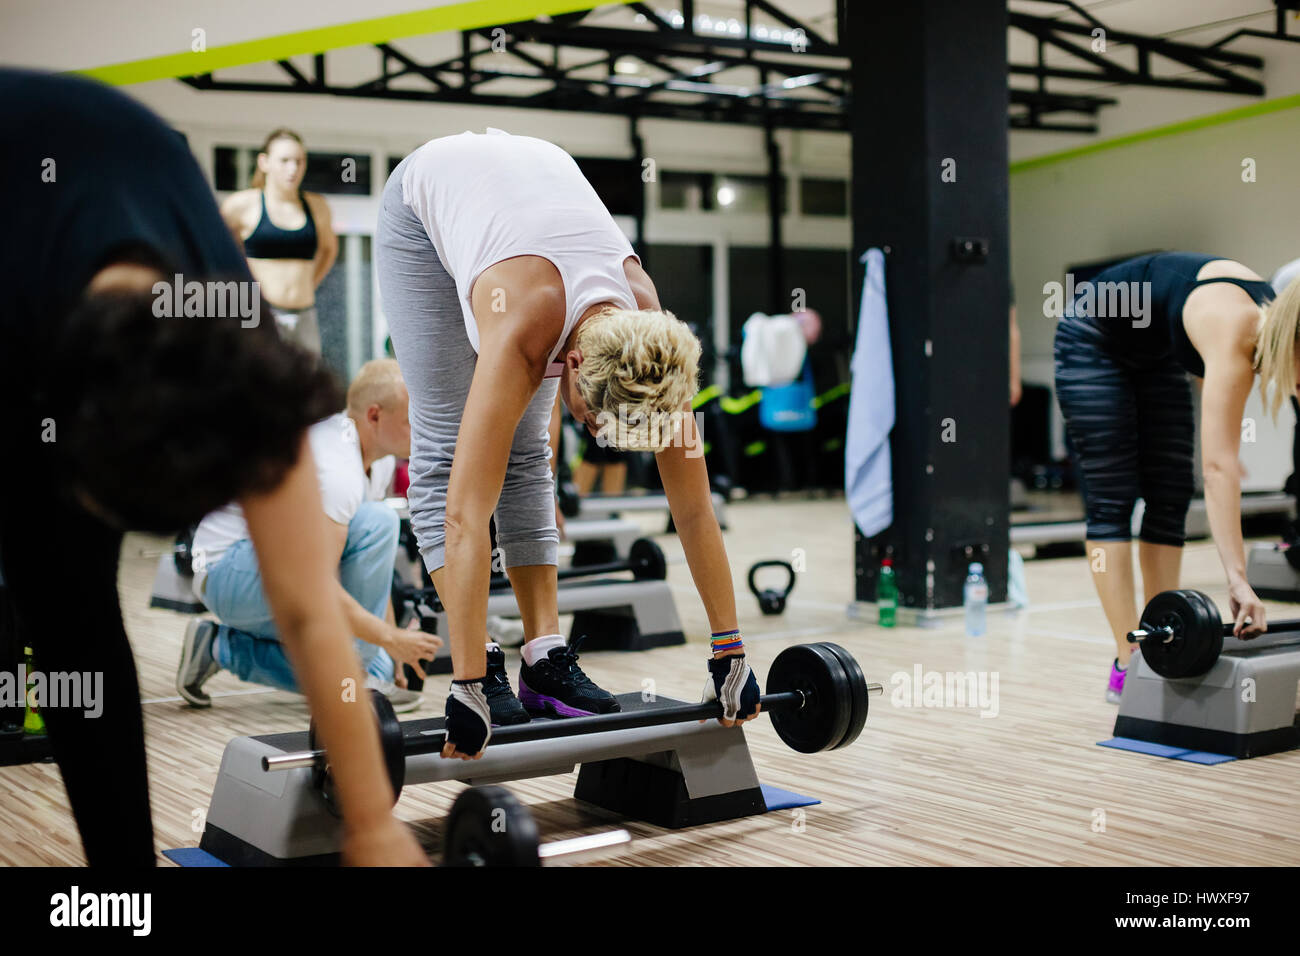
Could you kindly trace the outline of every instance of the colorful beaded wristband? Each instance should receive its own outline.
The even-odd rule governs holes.
[[[715,653],[743,648],[743,643],[739,629],[713,633],[711,639],[712,651]]]

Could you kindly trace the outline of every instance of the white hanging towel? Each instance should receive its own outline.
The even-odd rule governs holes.
[[[742,330],[741,362],[745,384],[750,387],[780,386],[790,384],[799,376],[806,354],[807,344],[801,327],[792,315],[770,316],[756,312],[747,319]]]
[[[875,536],[893,522],[891,457],[889,437],[895,422],[895,394],[885,284],[884,254],[879,248],[871,248],[862,256],[866,269],[855,348],[851,366],[851,388],[845,452],[845,484],[847,501],[856,524],[867,537]]]

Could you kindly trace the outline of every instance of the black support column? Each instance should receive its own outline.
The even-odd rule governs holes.
[[[909,0],[903,3],[845,4],[852,69],[853,203],[855,258],[871,246],[888,247],[886,279],[896,392],[896,422],[892,437],[894,520],[892,527],[868,542],[857,532],[856,599],[874,601],[876,571],[885,546],[892,547],[902,606],[932,610],[960,604],[967,561],[983,560],[992,602],[1006,600],[1009,502],[1007,32],[1006,0]],[[854,289],[860,295],[864,267],[856,265]]]

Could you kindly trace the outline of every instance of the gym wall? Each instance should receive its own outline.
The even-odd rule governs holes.
[[[1290,107],[1133,142],[1023,167],[1013,161],[1010,188],[1012,271],[1022,343],[1022,371],[1025,382],[1052,387],[1055,319],[1043,316],[1044,283],[1063,281],[1067,265],[1159,249],[1201,251],[1241,260],[1267,279],[1278,266],[1300,255],[1300,191],[1296,188],[1295,161],[1300,145],[1300,65],[1276,69],[1264,81],[1271,97]],[[1242,459],[1248,472],[1244,490],[1278,490],[1290,471],[1294,419],[1288,406],[1273,426],[1254,392],[1244,415],[1256,422],[1256,442],[1243,444]],[[1234,109],[1258,110],[1263,104],[1238,97],[1211,97],[1192,96],[1200,104],[1218,105],[1212,116]],[[1053,447],[1057,457],[1064,455],[1063,424],[1053,400]],[[1256,182],[1243,182],[1243,160],[1253,159]],[[1269,65],[1282,61],[1273,49]]]

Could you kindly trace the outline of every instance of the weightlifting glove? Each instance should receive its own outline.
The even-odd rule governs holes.
[[[703,701],[719,700],[722,705],[724,718],[728,720],[744,719],[754,715],[757,711],[760,694],[759,687],[745,656],[741,654],[709,659],[708,665],[710,676],[703,693]]]
[[[460,753],[473,755],[483,750],[491,736],[491,720],[490,707],[484,692],[484,678],[470,680],[452,680],[451,691],[446,703],[446,737]]]

